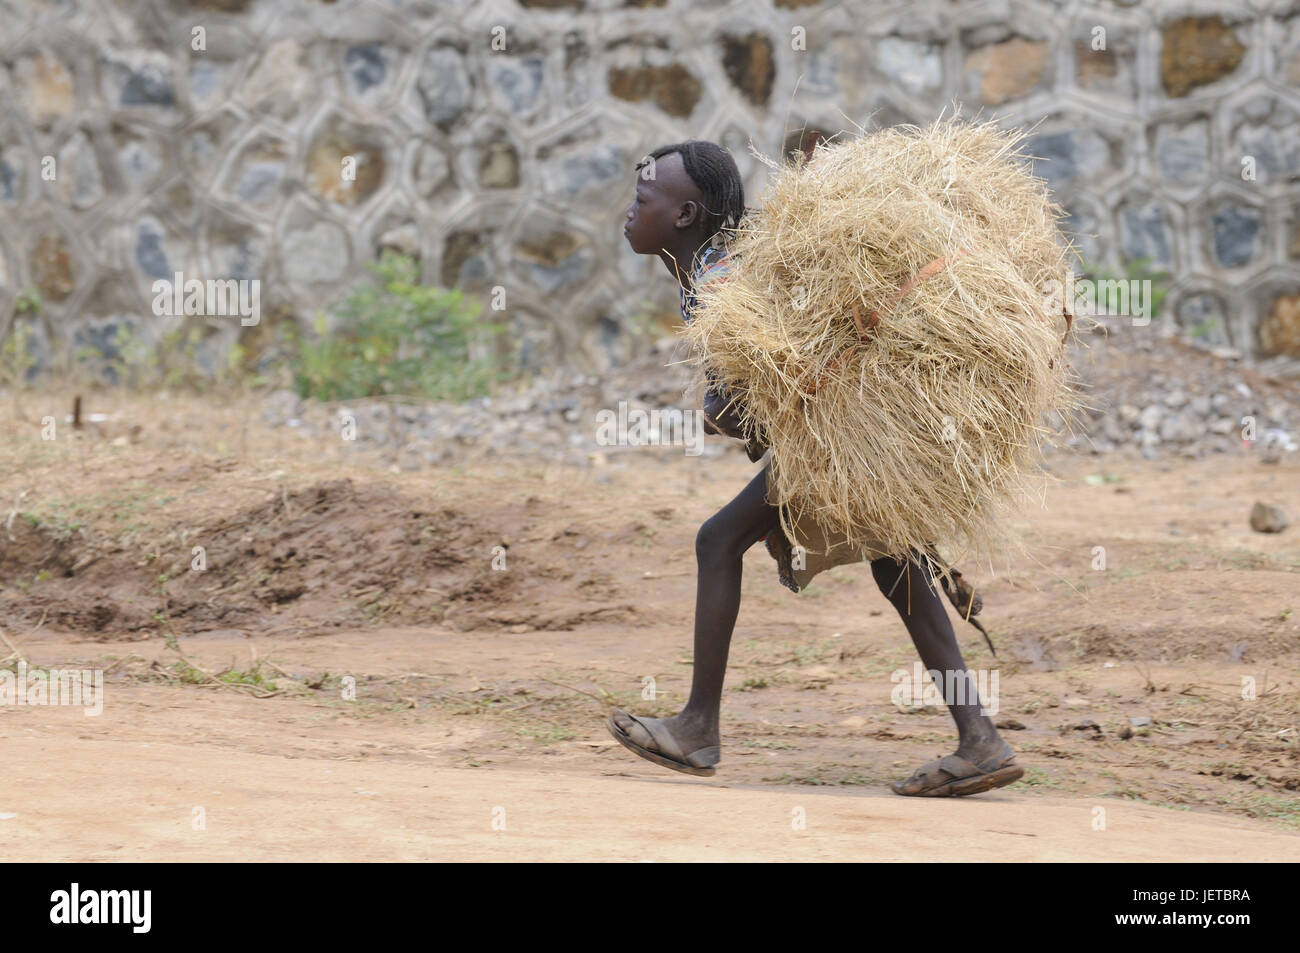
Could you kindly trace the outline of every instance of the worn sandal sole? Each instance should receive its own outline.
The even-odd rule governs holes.
[[[941,797],[946,796],[966,796],[980,793],[1010,784],[1020,779],[1025,773],[1023,767],[1012,764],[989,773],[967,778],[957,779],[940,786],[913,796]]]
[[[656,752],[651,751],[638,745],[629,738],[615,722],[611,713],[607,718],[607,728],[616,740],[627,749],[641,757],[658,765],[677,771],[695,776],[709,777],[716,775],[716,767],[700,768],[670,759]],[[700,751],[709,752],[707,748]]]

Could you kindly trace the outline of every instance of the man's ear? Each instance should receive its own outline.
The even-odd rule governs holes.
[[[692,200],[687,200],[682,205],[679,210],[676,226],[680,228],[689,228],[699,220],[701,207],[699,204]]]

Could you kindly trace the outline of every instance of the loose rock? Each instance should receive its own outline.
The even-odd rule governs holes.
[[[1249,520],[1251,528],[1257,532],[1266,533],[1275,533],[1283,531],[1289,524],[1288,520],[1280,506],[1256,501],[1251,510]]]

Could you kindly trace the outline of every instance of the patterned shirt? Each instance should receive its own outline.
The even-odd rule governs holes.
[[[725,276],[731,271],[731,264],[727,252],[710,244],[700,252],[697,258],[697,264],[692,284],[692,291],[688,292],[685,287],[680,287],[681,311],[685,323],[690,324],[698,304],[696,291],[708,283]]]
[[[690,323],[698,306],[696,291],[713,281],[724,279],[731,272],[731,257],[722,249],[710,245],[699,251],[691,292],[687,292],[683,286],[680,290],[681,312],[685,323]],[[741,439],[747,439],[739,433],[741,408],[740,402],[710,369],[706,374],[708,382],[704,399],[704,408],[721,426],[723,432]],[[759,440],[747,440],[746,451],[751,461],[757,461],[767,448]]]

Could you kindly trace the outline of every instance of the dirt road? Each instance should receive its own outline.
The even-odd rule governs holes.
[[[1008,790],[962,800],[907,799],[870,790],[737,784],[715,779],[689,779],[639,766],[614,750],[578,763],[544,756],[522,766],[456,767],[438,763],[438,751],[457,742],[431,728],[418,758],[393,757],[393,737],[378,723],[348,732],[348,755],[331,757],[326,739],[282,739],[274,724],[248,724],[229,698],[211,699],[198,710],[183,691],[156,689],[149,693],[147,722],[132,699],[117,702],[92,730],[81,713],[60,712],[61,719],[5,719],[6,753],[12,770],[0,814],[17,814],[0,822],[0,852],[7,861],[404,860],[550,860],[667,861],[731,860],[998,861],[1038,860],[1115,862],[1169,859],[1220,860],[1300,860],[1300,835],[1278,833],[1261,823],[1164,809],[1108,798],[1035,797]]]
[[[1019,784],[971,799],[934,801],[894,797],[885,785],[955,746],[951,720],[942,707],[897,705],[890,696],[916,659],[901,624],[862,566],[837,567],[798,597],[780,587],[762,546],[749,552],[723,710],[723,762],[715,779],[689,779],[637,761],[605,735],[602,718],[612,705],[651,715],[676,712],[690,687],[695,529],[755,472],[742,455],[708,463],[665,450],[631,468],[484,467],[413,473],[378,472],[336,448],[249,427],[242,441],[214,446],[208,438],[235,410],[185,404],[156,421],[138,407],[125,410],[144,433],[41,444],[0,421],[0,497],[12,502],[0,544],[0,624],[30,665],[103,670],[104,712],[88,717],[77,708],[0,705],[0,737],[10,765],[0,797],[0,857],[7,859],[453,859],[1300,860],[1300,535],[1252,533],[1245,519],[1256,498],[1300,515],[1300,462],[1263,465],[1246,453],[1197,461],[1063,458],[1052,463],[1062,481],[1022,514],[1029,556],[1004,567],[961,566],[983,590],[996,660],[974,630],[956,621],[968,665],[1000,678],[996,718],[1028,772]],[[206,568],[192,569],[195,545],[205,547]]]

